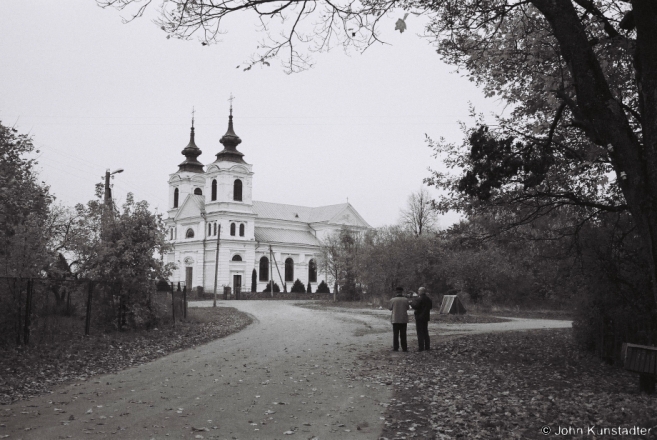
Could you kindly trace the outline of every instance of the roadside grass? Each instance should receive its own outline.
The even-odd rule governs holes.
[[[647,436],[634,435],[635,438],[657,438],[657,397],[638,392],[638,376],[607,364],[578,349],[573,342],[571,329],[500,333],[432,339],[432,350],[428,352],[393,353],[383,352],[361,359],[360,379],[393,387],[392,403],[385,404],[385,426],[380,439],[434,438],[439,439],[505,439],[594,438],[587,429],[594,426],[595,438],[619,438],[610,431],[600,433],[602,428],[652,428]],[[558,429],[574,428],[573,435],[556,435]],[[540,433],[541,427],[549,427],[551,433],[547,435]]]
[[[306,303],[297,303],[296,306],[313,310],[329,311],[338,309],[345,309],[345,311],[354,312],[369,313],[386,320],[389,320],[389,314],[388,310],[372,303],[351,301],[315,301]],[[437,314],[438,310],[435,306],[431,314],[431,321],[448,324],[453,323],[469,324],[474,323],[490,323],[507,322],[510,320],[488,314],[477,314],[467,313],[463,315]],[[409,310],[408,314],[410,323],[415,323],[413,311]],[[379,311],[385,311],[385,314],[380,313]]]
[[[149,330],[98,332],[85,337],[76,332],[55,342],[44,342],[24,347],[0,350],[0,404],[8,404],[21,399],[50,392],[53,386],[73,380],[86,380],[98,375],[111,373],[157,359],[170,353],[203,344],[239,331],[251,323],[252,319],[246,314],[229,307],[189,308],[187,320],[176,322],[175,329],[169,319],[161,323],[160,327]]]
[[[537,307],[518,307],[497,305],[487,306],[483,306],[469,305],[467,308],[468,312],[480,314],[485,314],[494,316],[507,317],[539,319],[572,320],[574,315],[574,309],[564,309]]]

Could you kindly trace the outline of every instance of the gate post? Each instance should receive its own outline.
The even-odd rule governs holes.
[[[30,332],[31,318],[32,300],[34,281],[33,279],[28,279],[27,285],[26,300],[26,306],[24,324],[24,344],[29,346]]]
[[[90,332],[91,316],[92,298],[92,294],[94,287],[93,281],[89,280],[88,283],[88,291],[86,311],[85,328],[85,336],[89,336]]]
[[[173,325],[175,328],[175,295],[174,286],[173,282],[171,282],[171,286],[172,302],[172,311]]]
[[[186,320],[187,316],[187,291],[186,284],[183,288],[183,316]]]

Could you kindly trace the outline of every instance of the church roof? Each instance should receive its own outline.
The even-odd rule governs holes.
[[[186,197],[175,216],[176,220],[185,218],[190,217],[194,217],[205,211],[205,201],[204,196],[200,195],[191,194]]]
[[[242,142],[238,135],[234,132],[233,123],[232,106],[231,104],[228,129],[225,135],[218,141],[224,146],[223,150],[217,153],[215,162],[226,161],[240,163],[246,163],[243,159],[244,154],[237,150],[237,146]]]
[[[257,201],[253,201],[253,211],[261,218],[304,222],[305,223],[325,222],[330,220],[350,205],[347,203],[317,207],[314,208],[294,205],[282,204]]]
[[[192,123],[190,135],[190,140],[187,146],[181,152],[186,158],[179,166],[179,171],[186,171],[198,173],[202,173],[204,170],[204,165],[196,159],[197,157],[202,154],[202,150],[195,144],[194,120],[192,118]]]
[[[297,244],[317,246],[321,244],[314,235],[308,231],[261,227],[256,226],[254,231],[255,235],[255,240],[259,242],[276,243]]]

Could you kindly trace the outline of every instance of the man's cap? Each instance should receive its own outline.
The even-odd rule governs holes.
[[[403,287],[396,287],[395,291],[396,290],[398,292],[403,292]]]
[[[424,287],[420,287],[418,290],[418,294],[419,293],[421,294],[426,292],[426,289]]]

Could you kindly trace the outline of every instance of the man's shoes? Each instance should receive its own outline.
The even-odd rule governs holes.
[[[424,351],[424,349],[419,349],[418,352],[420,352]]]
[[[392,351],[398,351],[398,349],[394,349],[393,347]]]
[[[404,349],[403,352],[408,352],[408,350],[406,349]]]

